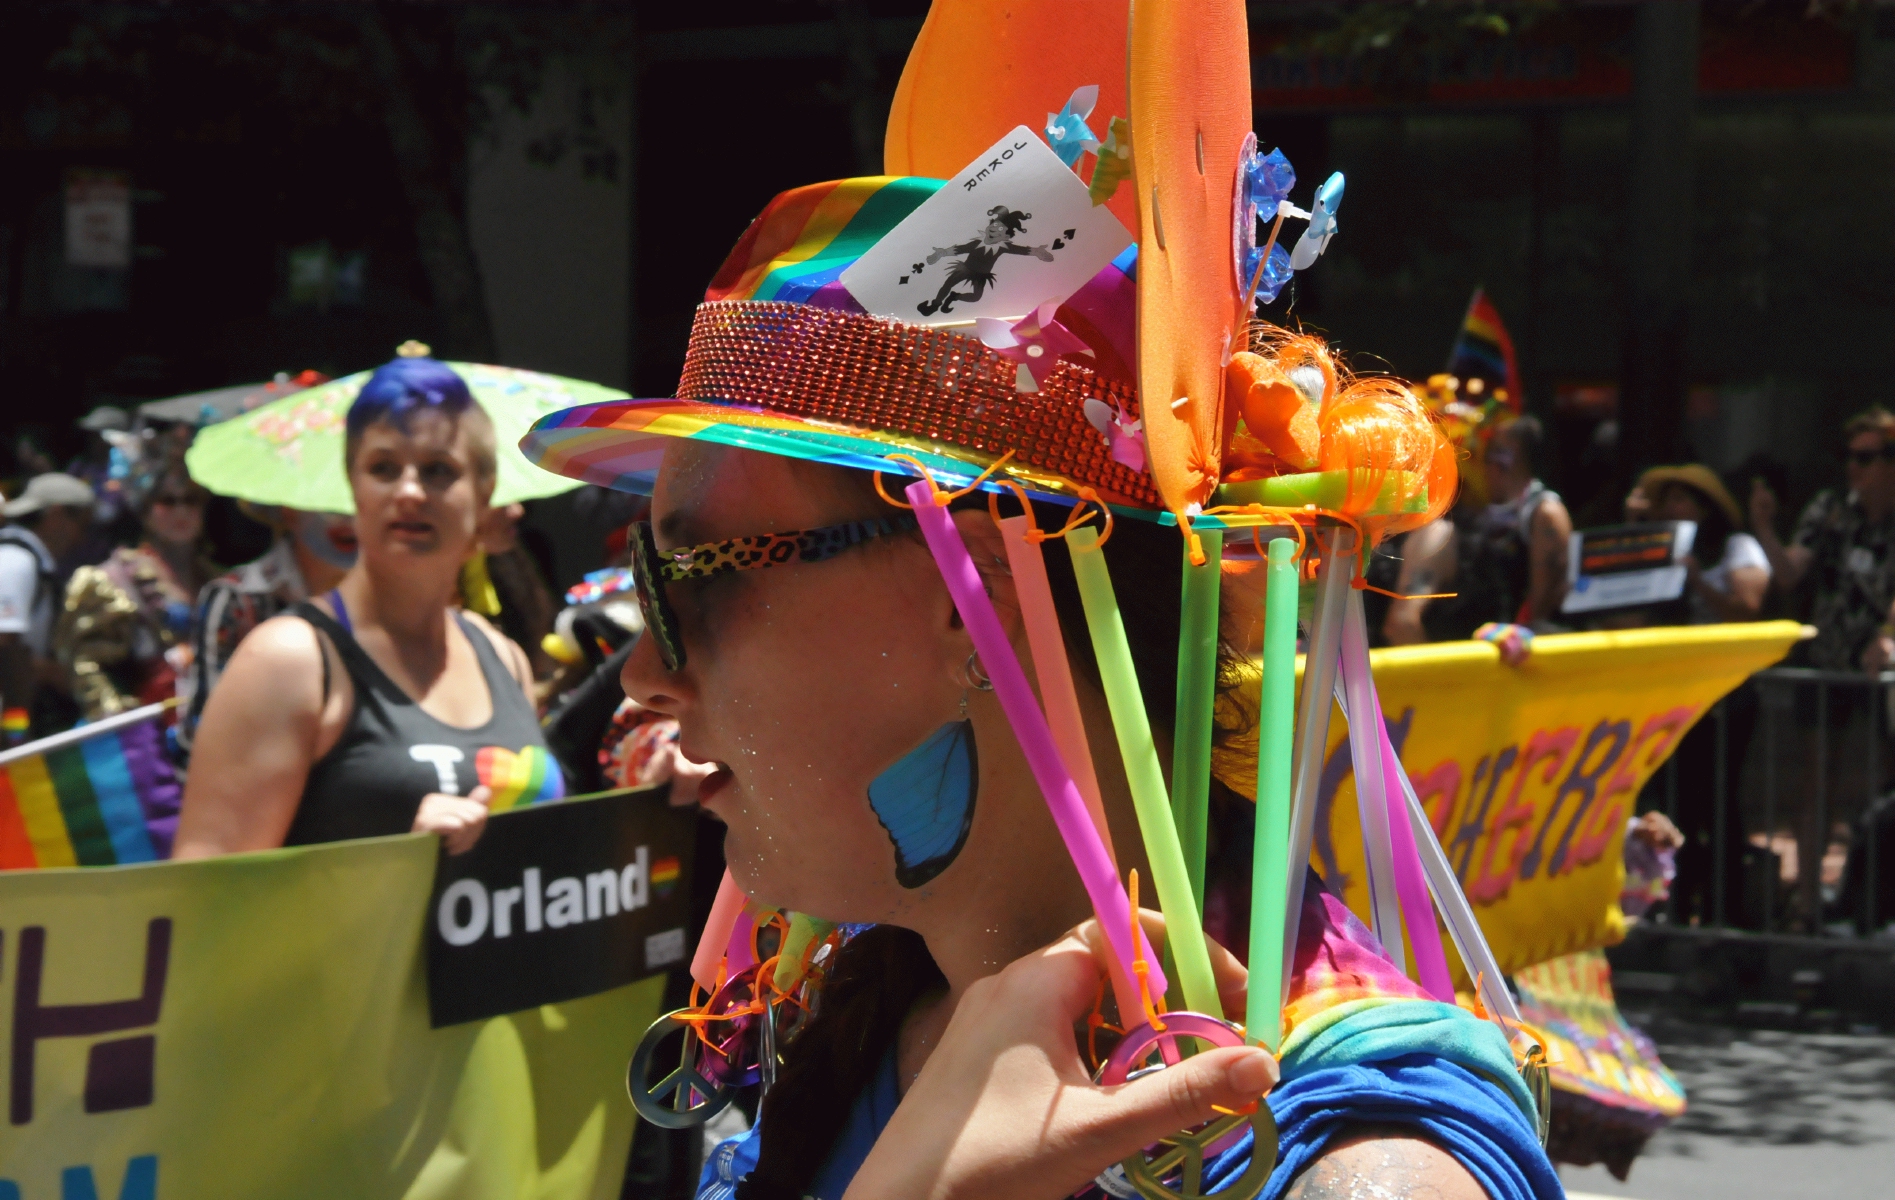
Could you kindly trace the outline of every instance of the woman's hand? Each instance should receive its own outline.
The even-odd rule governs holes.
[[[699,789],[703,782],[721,769],[717,763],[696,763],[684,757],[674,742],[661,749],[660,756],[668,760],[659,778],[668,779],[671,785],[668,795],[668,805],[675,808],[695,806],[698,802]]]
[[[443,845],[449,855],[458,855],[472,848],[483,833],[488,818],[492,792],[484,785],[476,788],[466,797],[437,792],[424,795],[411,829],[414,833],[440,833]]]
[[[1218,1108],[1237,1109],[1258,1098],[1277,1082],[1277,1062],[1263,1049],[1240,1047],[1209,1050],[1173,1067],[1116,1087],[1095,1087],[1080,1057],[1074,1033],[1097,995],[1104,969],[1095,954],[1105,948],[1094,921],[1086,923],[1053,945],[1025,957],[967,989],[937,1046],[846,1192],[846,1200],[940,1200],[976,1196],[984,1200],[1052,1200],[1069,1195],[1112,1164],[1165,1136],[1215,1118]],[[1221,999],[1242,1005],[1241,969],[1226,953],[1219,965]]]
[[[1650,496],[1640,487],[1635,486],[1625,499],[1623,507],[1625,522],[1630,523],[1644,522],[1650,518],[1652,505]]]

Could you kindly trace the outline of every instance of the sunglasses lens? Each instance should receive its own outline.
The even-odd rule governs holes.
[[[674,614],[664,594],[659,558],[650,524],[641,521],[632,527],[632,571],[640,608],[645,621],[647,634],[654,638],[662,660],[667,670],[675,672],[682,667],[685,657]]]

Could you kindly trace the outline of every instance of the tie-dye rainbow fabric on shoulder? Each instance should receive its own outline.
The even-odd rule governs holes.
[[[1432,999],[1393,963],[1372,933],[1312,875],[1305,892],[1280,1059],[1281,1081],[1267,1098],[1279,1129],[1279,1158],[1263,1197],[1274,1200],[1348,1127],[1368,1124],[1409,1126],[1454,1156],[1494,1200],[1557,1200],[1565,1193],[1537,1137],[1536,1109],[1501,1030],[1464,1009]],[[1240,1174],[1249,1163],[1249,1134],[1205,1167],[1204,1191],[1209,1194]]]

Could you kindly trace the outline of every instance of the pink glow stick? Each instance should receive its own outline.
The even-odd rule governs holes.
[[[737,918],[733,923],[726,950],[727,974],[733,977],[755,965],[754,940],[756,918],[747,903],[740,911]]]
[[[1454,1003],[1455,993],[1423,873],[1413,830],[1409,820],[1400,773],[1404,771],[1390,739],[1378,703],[1374,720],[1381,728],[1382,758],[1386,781],[1385,788],[1397,889],[1420,984],[1439,1001]]]
[[[1051,593],[1041,548],[1025,538],[1032,525],[1026,516],[1007,518],[1000,521],[1047,721],[1061,758],[1079,789],[1116,871],[1116,858],[1065,647]]]
[[[1001,528],[1032,657],[1046,719],[1061,758],[1081,794],[1117,876],[1116,857],[1063,640],[1046,573],[1042,548],[1025,536],[1033,526],[1028,516],[1002,519]],[[1139,1011],[1140,1004],[1134,982],[1113,970],[1112,983],[1121,1013]]]
[[[1064,764],[1053,736],[963,541],[947,510],[936,503],[932,485],[924,479],[905,490],[921,529],[1043,795],[1126,979],[1134,979],[1129,899],[1076,783]],[[1143,948],[1153,1000],[1165,994],[1167,983],[1148,942]]]
[[[731,937],[747,900],[727,869],[722,878],[710,915],[695,951],[690,970],[693,979],[708,991],[716,988],[719,965],[729,948]]]

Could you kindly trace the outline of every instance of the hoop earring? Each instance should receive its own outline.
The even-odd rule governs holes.
[[[981,668],[978,658],[978,652],[970,654],[965,669],[969,682],[977,690],[993,692],[994,686],[990,679]]]

